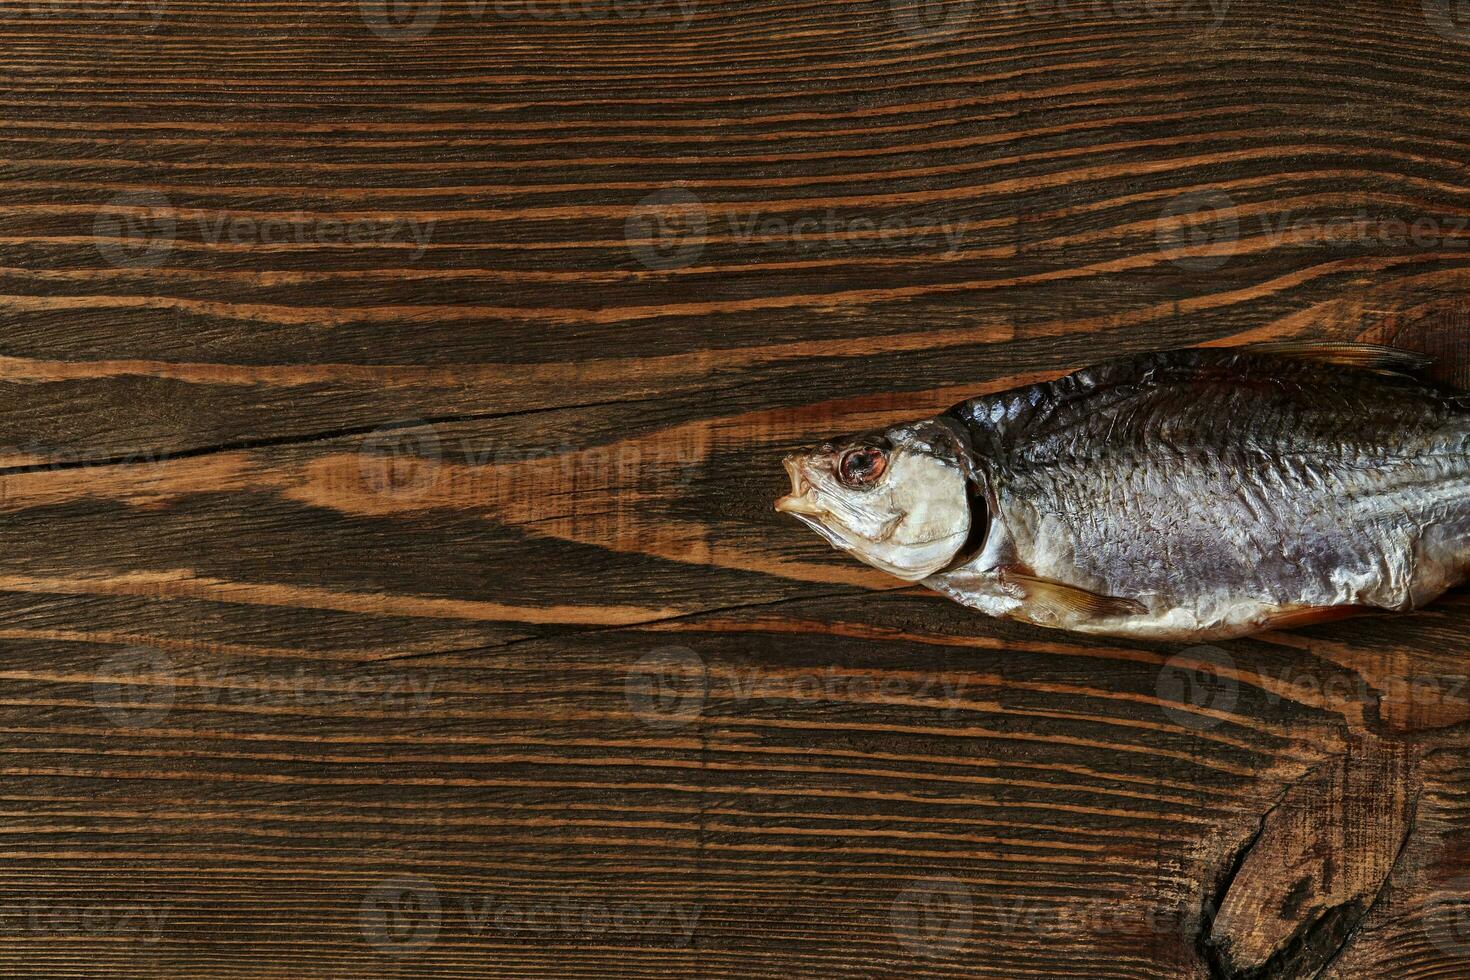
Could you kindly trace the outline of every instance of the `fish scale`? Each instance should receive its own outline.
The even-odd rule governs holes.
[[[1086,632],[1157,638],[1223,638],[1365,611],[1417,609],[1470,575],[1470,399],[1411,377],[1425,363],[1417,355],[1366,345],[1293,343],[1141,354],[1097,365],[1056,380],[974,398],[933,419],[836,440],[786,459],[794,492],[778,504],[857,557],[989,614]],[[843,460],[860,451],[863,466],[846,473]]]
[[[966,424],[992,492],[994,530],[1010,538],[1009,555],[995,548],[987,559],[1025,567],[1029,574],[1143,602],[1156,617],[1185,606],[1371,606],[1409,609],[1423,590],[1415,573],[1424,526],[1441,525],[1453,531],[1452,555],[1432,548],[1427,565],[1466,566],[1463,542],[1470,538],[1470,416],[1463,399],[1406,379],[1228,350],[1158,353],[1095,368],[1020,392],[1006,392],[965,403],[949,413]]]

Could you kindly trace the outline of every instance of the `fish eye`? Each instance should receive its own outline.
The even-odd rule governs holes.
[[[882,476],[887,464],[887,454],[881,449],[870,447],[851,449],[842,456],[839,465],[839,477],[844,484],[856,488],[869,486]]]

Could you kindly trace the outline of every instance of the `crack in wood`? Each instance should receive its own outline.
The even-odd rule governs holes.
[[[1418,793],[1410,788],[1413,776],[1412,745],[1358,732],[1346,754],[1315,767],[1288,788],[1262,818],[1256,832],[1233,857],[1205,912],[1197,945],[1213,980],[1311,980],[1338,958],[1378,900],[1381,890],[1403,853],[1413,826]]]
[[[137,465],[159,464],[231,452],[239,452],[304,445],[379,433],[414,429],[427,425],[450,425],[601,407],[642,403],[654,399],[611,399],[558,405],[521,410],[432,416],[345,427],[319,432],[250,439],[171,451],[140,450],[127,454],[49,462],[21,464],[0,468],[0,478],[31,473]]]

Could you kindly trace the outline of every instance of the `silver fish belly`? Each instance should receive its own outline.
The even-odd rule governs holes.
[[[1226,638],[1363,611],[1416,609],[1465,579],[1470,563],[1470,404],[1417,381],[1315,361],[1246,351],[1172,351],[1103,365],[1054,382],[973,400],[946,413],[964,426],[989,510],[989,526],[979,554],[924,580],[925,585],[984,612],[1082,632],[1167,639]],[[1127,609],[1033,601],[1036,581],[1126,601]]]

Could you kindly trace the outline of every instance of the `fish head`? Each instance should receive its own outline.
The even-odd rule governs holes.
[[[776,510],[796,517],[838,549],[905,581],[919,581],[948,566],[968,541],[972,523],[962,438],[939,420],[927,421],[836,439],[788,455],[783,461],[792,485],[791,493],[776,502]]]

